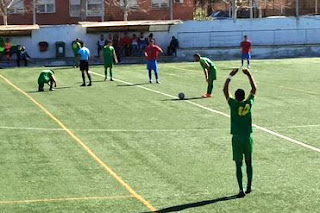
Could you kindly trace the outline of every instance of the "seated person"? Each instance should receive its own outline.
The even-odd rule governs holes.
[[[139,48],[138,39],[136,35],[134,33],[133,35],[131,44],[132,54],[134,56],[138,56],[139,52]]]
[[[167,55],[171,56],[171,55],[175,54],[173,55],[177,56],[177,48],[179,48],[179,43],[177,39],[173,36],[172,35],[172,39],[170,43],[170,44],[167,49]]]

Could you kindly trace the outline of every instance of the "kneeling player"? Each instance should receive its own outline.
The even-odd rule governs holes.
[[[245,94],[244,90],[240,89],[236,90],[235,95],[235,99],[233,99],[229,93],[229,84],[232,78],[238,71],[238,69],[234,69],[230,74],[225,83],[223,91],[226,99],[229,105],[231,113],[231,134],[233,135],[232,140],[233,159],[236,165],[236,174],[237,180],[239,187],[239,192],[238,197],[244,197],[246,194],[251,192],[252,176],[253,172],[252,167],[252,153],[253,139],[251,138],[252,128],[252,109],[254,101],[254,96],[256,92],[256,85],[253,78],[250,73],[248,69],[243,69],[243,73],[248,77],[251,87],[251,92],[247,99],[245,99]],[[243,157],[244,157],[246,165],[247,176],[248,180],[246,193],[243,191],[242,176],[242,167]]]
[[[49,91],[50,90],[51,91],[55,90],[53,88],[53,84],[54,82],[56,88],[56,80],[54,76],[54,71],[52,70],[43,70],[40,74],[38,80],[38,90],[39,92],[44,91],[44,84],[47,83],[50,87]]]

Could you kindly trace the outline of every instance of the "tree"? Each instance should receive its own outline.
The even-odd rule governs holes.
[[[14,1],[15,0],[0,0],[0,14],[2,15],[3,19],[3,21],[4,25],[8,25],[8,9],[13,5]]]
[[[80,0],[80,21],[85,21],[86,19],[87,14],[86,14],[87,12],[87,8],[86,10],[87,6],[87,0]]]
[[[142,5],[146,3],[146,0],[139,0],[139,3],[139,4],[138,3],[138,0],[106,0],[105,3],[110,7],[116,7],[121,8],[121,9],[123,13],[123,19],[124,21],[128,21],[128,17],[130,13],[134,11],[147,12],[146,10],[139,7],[139,5],[140,4],[140,5]]]

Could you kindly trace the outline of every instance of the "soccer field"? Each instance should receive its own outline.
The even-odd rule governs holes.
[[[239,66],[239,61],[217,61],[218,72],[214,87],[213,98],[207,99],[198,98],[207,91],[202,69],[198,63],[159,63],[161,84],[149,84],[145,65],[117,65],[114,69],[115,82],[103,81],[104,70],[102,66],[92,66],[93,87],[80,87],[81,75],[77,69],[65,68],[55,68],[55,74],[58,86],[54,92],[48,92],[48,86],[42,94],[37,92],[37,78],[42,68],[0,69],[0,107],[1,111],[0,128],[0,212],[148,212],[154,210],[161,212],[173,212],[177,211],[198,212],[319,212],[320,199],[320,121],[320,59],[316,58],[268,60],[253,61],[251,70],[258,86],[253,113],[254,131],[254,155],[253,192],[244,198],[236,199],[232,196],[238,193],[234,164],[232,160],[229,109],[222,92],[224,82],[232,68]],[[232,93],[238,88],[244,88],[248,94],[251,87],[245,75],[240,71],[232,80],[230,89]],[[176,100],[179,92],[185,93],[187,100]]]

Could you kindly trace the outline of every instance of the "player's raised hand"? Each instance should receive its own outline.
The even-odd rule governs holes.
[[[233,76],[237,73],[239,69],[238,68],[236,68],[234,69],[230,72],[231,77],[232,76]]]
[[[249,69],[246,69],[246,68],[242,70],[245,75],[251,75]]]

